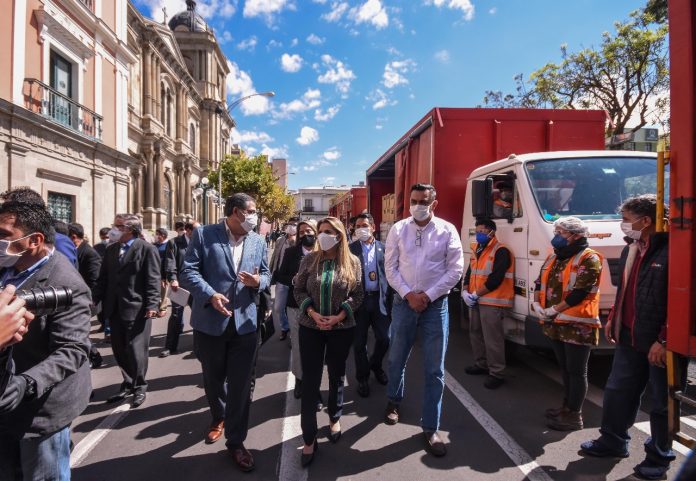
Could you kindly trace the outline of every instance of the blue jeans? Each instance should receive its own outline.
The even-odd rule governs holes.
[[[10,439],[7,435],[0,436],[0,481],[70,481],[70,427],[68,426],[61,430],[46,436],[30,438],[25,438],[19,441]]]
[[[675,457],[668,431],[667,400],[668,393],[666,369],[649,364],[647,354],[636,350],[630,345],[631,333],[625,328],[621,334],[619,343],[616,348],[611,372],[604,391],[602,423],[599,442],[612,450],[627,451],[630,438],[628,431],[635,421],[646,387],[649,383],[651,396],[650,429],[651,436],[645,442],[646,459],[656,464],[667,467]]]
[[[273,306],[273,313],[274,319],[278,320],[280,327],[282,331],[289,331],[289,324],[286,307],[289,291],[289,286],[280,283],[276,283],[275,288],[275,298]]]
[[[437,431],[439,427],[444,386],[444,363],[447,346],[449,327],[448,305],[447,296],[443,296],[430,304],[425,311],[418,313],[411,309],[406,301],[399,296],[395,295],[392,314],[388,375],[387,396],[391,402],[399,404],[404,397],[404,376],[406,365],[417,335],[421,340],[424,369],[424,392],[422,409],[421,424],[424,431]]]

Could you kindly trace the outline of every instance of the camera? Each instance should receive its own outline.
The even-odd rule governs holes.
[[[71,307],[73,302],[73,294],[71,288],[46,286],[48,287],[39,287],[28,290],[17,290],[15,294],[17,298],[25,299],[25,308],[36,316],[44,316],[64,311]]]

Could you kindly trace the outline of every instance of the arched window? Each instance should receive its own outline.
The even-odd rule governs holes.
[[[162,82],[161,86],[160,103],[160,121],[165,125],[166,104],[167,103],[166,98],[166,92],[164,84]]]
[[[167,106],[166,111],[166,129],[167,135],[172,136],[172,131],[171,127],[172,121],[172,96],[168,87],[167,89],[166,102]]]
[[[195,156],[196,152],[196,130],[194,124],[190,124],[189,133],[189,139],[190,149]]]

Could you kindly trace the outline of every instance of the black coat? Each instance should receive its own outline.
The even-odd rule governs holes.
[[[635,320],[633,326],[633,336],[632,343],[635,349],[641,352],[648,352],[650,348],[658,339],[660,333],[666,323],[668,299],[668,233],[656,233],[651,237],[647,252],[641,262],[636,285],[635,300]],[[621,309],[624,286],[623,287],[624,277],[628,277],[628,273],[621,276],[617,291],[615,309]],[[629,250],[629,245],[623,249],[620,259],[620,273],[624,273]],[[621,326],[614,326],[614,333],[618,332]]]
[[[276,282],[285,285],[289,287],[289,291],[287,301],[287,307],[298,308],[294,295],[293,279],[299,270],[300,264],[305,255],[301,244],[296,245],[288,248],[285,252],[281,266],[275,272],[274,277]]]
[[[101,242],[93,246],[93,248],[99,255],[103,260],[108,244]]]
[[[121,244],[116,242],[108,246],[104,260],[102,264],[98,281],[94,291],[94,303],[102,302],[102,313],[107,319],[117,314],[119,319],[126,321],[143,320],[147,310],[159,311],[161,291],[160,258],[157,248],[141,239],[136,239],[125,255],[123,262],[119,263],[118,257]]]
[[[73,299],[71,307],[62,312],[36,318],[29,324],[29,328],[22,341],[12,346],[12,357],[16,374],[25,374],[36,381],[36,396],[32,399],[24,399],[15,410],[0,417],[0,435],[18,439],[53,433],[65,427],[81,414],[88,404],[91,391],[90,369],[88,361],[91,299],[89,290],[79,274],[70,261],[59,252],[55,252],[41,268],[20,287],[25,291],[37,287],[66,287],[72,289]]]
[[[178,276],[182,269],[188,245],[183,234],[168,241],[167,248],[165,252],[165,261],[166,265],[162,267],[166,274],[166,279],[169,281],[178,280]]]
[[[102,261],[101,257],[94,248],[85,241],[83,241],[77,249],[78,271],[91,291],[95,287],[98,279]]]

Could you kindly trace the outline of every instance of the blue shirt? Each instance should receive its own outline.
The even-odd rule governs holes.
[[[132,245],[135,240],[135,238],[133,238],[128,241],[124,243],[121,243],[121,244],[119,252],[119,261],[122,261],[125,257],[129,249]],[[123,254],[121,254],[121,250],[123,250]]]
[[[371,292],[379,291],[379,284],[377,272],[377,264],[375,252],[375,248],[376,242],[374,241],[370,244],[361,241],[362,252],[363,256],[363,265],[365,276],[364,291]],[[374,272],[375,279],[371,281],[370,276],[370,272]]]
[[[0,269],[0,287],[4,288],[6,286],[11,284],[18,288],[44,265],[49,259],[53,255],[53,251],[42,258],[33,265],[23,271],[19,272],[13,267]]]
[[[58,251],[65,255],[74,267],[78,268],[77,252],[76,248],[72,240],[67,236],[63,234],[56,232],[55,237],[55,247]]]

